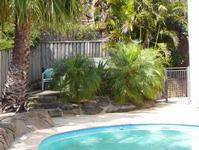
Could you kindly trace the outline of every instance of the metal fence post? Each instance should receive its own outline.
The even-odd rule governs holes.
[[[165,86],[164,84],[165,88],[164,86],[165,90],[163,91],[165,91],[164,95],[165,93],[165,99],[167,104],[168,102],[168,88],[167,75],[167,69],[165,67],[164,71],[165,75]]]
[[[190,94],[191,96],[190,91],[190,67],[188,65],[187,70],[187,93],[188,101],[189,105],[191,102],[191,98]]]

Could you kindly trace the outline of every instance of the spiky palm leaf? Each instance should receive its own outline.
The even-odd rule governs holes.
[[[53,84],[55,89],[63,92],[63,96],[65,96],[68,101],[78,102],[83,99],[87,99],[91,98],[95,95],[98,88],[99,88],[101,79],[96,70],[94,61],[87,58],[85,58],[81,56],[77,56],[75,57],[67,58],[56,63],[54,67],[55,71],[54,80]]]
[[[166,37],[170,38],[172,42],[174,47],[177,48],[179,44],[179,38],[176,32],[174,31],[162,30],[160,31],[160,35],[162,38]]]
[[[137,104],[142,103],[142,100],[147,99],[154,99],[161,90],[163,85],[162,82],[164,78],[164,67],[163,69],[164,60],[162,55],[159,51],[152,49],[147,49],[141,50],[141,46],[136,45],[132,45],[132,44],[127,46],[123,45],[120,43],[121,45],[116,48],[113,53],[111,57],[110,64],[113,68],[115,76],[112,80],[112,86],[114,93],[114,97],[118,100],[124,102],[131,100],[133,102]]]
[[[116,42],[120,41],[127,42],[138,39],[142,42],[144,47],[148,47],[156,45],[160,42],[164,42],[168,44],[166,40],[162,41],[160,37],[160,32],[165,31],[175,31],[176,33],[182,30],[179,34],[183,35],[186,31],[185,30],[187,27],[187,6],[184,1],[172,0],[173,1],[167,0],[145,0],[141,1],[137,0],[110,0],[106,3],[109,7],[107,12],[108,14],[106,20],[107,33],[109,38],[112,42]],[[173,38],[174,46],[170,45],[170,49],[176,48],[177,44],[177,38]],[[168,36],[174,37],[174,32]]]

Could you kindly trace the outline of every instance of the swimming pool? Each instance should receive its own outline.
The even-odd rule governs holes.
[[[185,125],[163,124],[130,124],[128,125],[119,125],[113,126],[92,128],[73,131],[63,133],[54,135],[47,138],[42,141],[39,146],[38,150],[199,150],[199,126]]]

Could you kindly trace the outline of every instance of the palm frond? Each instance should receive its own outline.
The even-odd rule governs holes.
[[[54,89],[62,91],[64,96],[70,101],[77,102],[78,102],[83,99],[88,99],[94,97],[100,85],[100,83],[101,79],[96,70],[94,61],[91,60],[87,58],[85,58],[81,56],[77,56],[75,57],[67,58],[56,63],[55,63],[54,67],[55,73],[53,85]]]
[[[130,100],[136,103],[138,102],[140,103],[145,99],[154,99],[161,90],[163,85],[162,82],[164,78],[164,68],[163,70],[164,59],[161,57],[165,57],[158,50],[150,49],[146,49],[142,50],[141,46],[132,44],[126,46],[121,43],[118,44],[120,44],[111,56],[111,59],[109,65],[113,67],[113,69],[115,76],[112,80],[112,87],[114,94],[113,94],[116,99],[123,102]]]
[[[161,36],[165,36],[170,38],[170,40],[171,38],[174,46],[175,47],[177,48],[179,44],[179,38],[176,32],[174,31],[165,30],[161,30],[160,33]]]
[[[10,21],[13,23],[17,17],[17,21],[21,24],[28,18],[33,23],[43,24],[54,27],[55,26],[57,27],[65,25],[67,22],[67,20],[74,20],[79,16],[81,9],[81,1],[79,0],[28,0],[2,0],[0,4],[0,23],[2,24],[3,22]]]

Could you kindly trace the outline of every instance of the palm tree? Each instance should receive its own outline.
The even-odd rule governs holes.
[[[2,108],[3,112],[9,112],[14,111],[19,112],[25,110],[24,105],[27,100],[27,92],[29,65],[30,65],[29,58],[30,53],[29,42],[29,36],[31,31],[31,27],[34,25],[43,26],[47,28],[55,28],[62,27],[67,21],[67,19],[73,18],[79,14],[80,8],[80,0],[1,0],[0,7],[0,26],[4,27],[7,23],[15,25],[15,32],[14,45],[11,64],[10,62],[9,66],[7,79],[3,93],[2,102]]]

